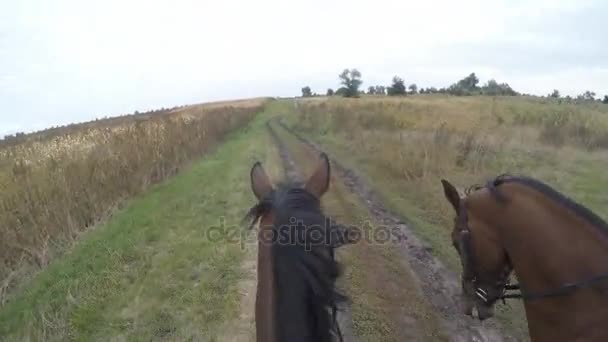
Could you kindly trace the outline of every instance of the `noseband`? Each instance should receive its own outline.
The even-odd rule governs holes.
[[[471,242],[471,231],[468,225],[468,215],[464,203],[461,199],[457,225],[459,229],[459,237],[460,251],[463,268],[463,281],[467,281],[474,285],[475,297],[489,305],[498,300],[505,302],[505,299],[513,299],[534,300],[551,297],[561,296],[569,294],[579,289],[592,286],[597,283],[608,279],[608,273],[603,273],[578,282],[564,284],[556,288],[541,292],[533,293],[527,293],[520,284],[509,284],[508,278],[513,268],[508,262],[504,270],[496,284],[501,291],[500,295],[491,297],[489,292],[483,288],[478,275]],[[510,291],[519,291],[514,293],[507,293]]]

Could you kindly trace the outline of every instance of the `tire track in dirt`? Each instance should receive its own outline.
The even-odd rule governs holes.
[[[499,341],[518,341],[506,333],[499,323],[495,321],[482,323],[463,314],[460,298],[461,290],[458,275],[449,269],[440,261],[432,255],[432,248],[421,241],[399,216],[386,209],[378,195],[355,171],[346,167],[334,158],[330,158],[334,167],[349,190],[360,198],[376,221],[389,227],[398,227],[402,235],[400,253],[404,259],[408,262],[415,273],[420,288],[437,312],[448,335],[452,341],[494,342]],[[317,152],[323,151],[320,146],[298,134],[285,125],[280,118],[276,120],[280,126],[304,144]]]
[[[302,175],[300,175],[285,145],[281,140],[272,127],[268,120],[267,127],[272,138],[279,151],[279,155],[282,162],[287,180],[294,182],[297,184],[303,184],[303,180]],[[354,334],[352,317],[352,313],[349,305],[347,303],[338,309],[337,318],[338,323],[345,342],[356,342],[357,340]]]

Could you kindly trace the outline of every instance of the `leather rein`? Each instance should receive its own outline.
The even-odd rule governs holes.
[[[510,263],[507,264],[501,277],[495,284],[503,288],[500,295],[490,297],[488,291],[484,289],[479,280],[471,242],[471,232],[468,226],[468,215],[463,201],[461,199],[458,218],[460,251],[463,265],[463,280],[471,282],[474,287],[476,297],[486,303],[492,303],[498,300],[502,300],[504,304],[506,299],[535,300],[552,297],[567,295],[579,289],[589,287],[603,280],[608,280],[608,273],[600,274],[581,281],[570,283],[566,283],[561,286],[541,292],[529,292],[525,291],[520,284],[509,284],[508,279],[513,269]]]

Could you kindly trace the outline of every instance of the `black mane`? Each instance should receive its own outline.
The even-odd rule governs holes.
[[[341,273],[340,266],[334,259],[333,249],[341,245],[338,225],[331,225],[331,220],[322,213],[319,200],[300,186],[293,184],[281,184],[250,210],[246,218],[251,220],[251,227],[266,213],[272,210],[275,214],[272,244],[275,280],[277,291],[276,304],[277,335],[280,341],[332,341],[332,332],[342,339],[336,319],[338,303],[345,301],[346,297],[335,288],[335,282]],[[266,238],[262,243],[271,243]]]
[[[595,226],[600,228],[603,232],[608,233],[608,224],[601,218],[589,209],[554,189],[548,185],[534,178],[523,176],[515,176],[507,174],[503,174],[488,182],[485,187],[489,189],[492,194],[500,201],[504,202],[506,199],[503,194],[499,191],[498,187],[503,184],[515,182],[529,187],[541,193],[557,202],[566,208],[571,210],[579,216],[585,219]],[[480,188],[479,186],[475,186],[474,189]]]

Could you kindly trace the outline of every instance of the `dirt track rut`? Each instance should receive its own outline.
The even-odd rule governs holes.
[[[274,130],[269,121],[267,125],[270,134],[279,150],[279,155],[282,162],[286,178],[290,181],[299,183],[303,182],[302,175],[298,172],[294,162],[284,144]],[[340,308],[339,308],[337,320],[345,342],[356,342],[357,340],[353,332],[351,308],[347,304]]]
[[[386,209],[378,195],[374,191],[355,170],[349,169],[334,158],[330,156],[333,166],[348,189],[359,198],[367,207],[371,215],[377,222],[389,227],[398,227],[402,235],[399,251],[405,261],[406,259],[415,274],[419,287],[436,311],[447,334],[451,341],[473,341],[477,342],[515,341],[517,340],[507,334],[497,321],[487,321],[483,323],[462,314],[460,298],[460,282],[457,274],[450,270],[432,255],[431,247],[420,240],[403,221],[399,216]],[[320,146],[293,131],[279,119],[275,122],[305,145],[318,152],[322,151]],[[275,137],[285,163],[293,170],[293,162],[269,124],[270,130]]]

